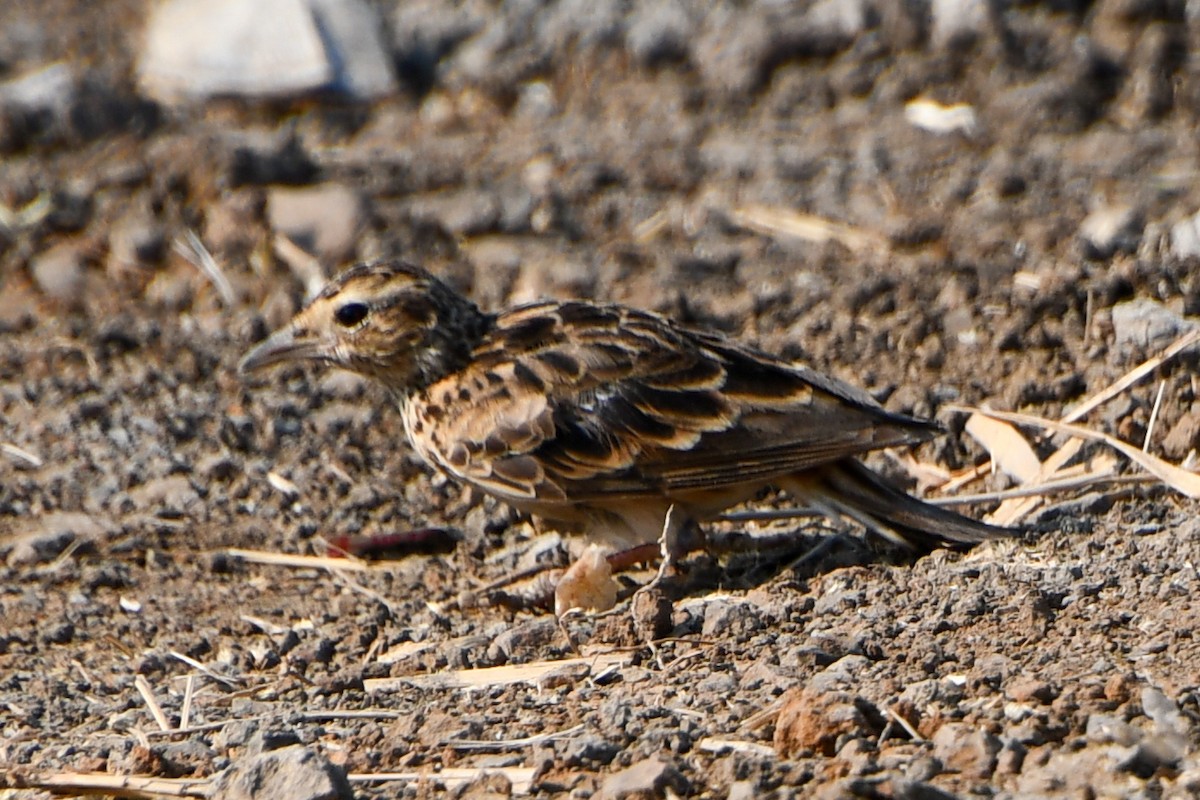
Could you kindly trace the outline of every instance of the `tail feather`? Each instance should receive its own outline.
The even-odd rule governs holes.
[[[827,514],[845,516],[864,526],[870,532],[909,549],[927,550],[937,547],[967,547],[989,540],[1017,536],[1022,532],[1018,529],[998,527],[971,519],[946,509],[926,503],[898,489],[856,460],[848,459],[832,465],[800,473],[780,482],[783,488]]]

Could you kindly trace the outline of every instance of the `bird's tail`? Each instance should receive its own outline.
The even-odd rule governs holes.
[[[984,541],[1021,535],[1019,529],[999,527],[976,521],[946,509],[926,503],[903,492],[856,460],[847,459],[837,463],[801,472],[779,482],[781,488],[829,515],[847,517],[861,524],[870,532],[909,549],[928,550],[937,547],[965,548]]]

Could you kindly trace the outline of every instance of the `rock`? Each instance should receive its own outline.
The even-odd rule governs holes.
[[[1100,744],[1112,743],[1127,747],[1134,745],[1142,738],[1142,732],[1131,725],[1112,715],[1098,713],[1089,715],[1085,727],[1085,734],[1088,740]]]
[[[65,243],[56,246],[34,257],[30,267],[33,279],[36,285],[44,294],[65,305],[74,307],[80,305],[83,299],[85,288],[85,268],[83,254],[75,244]]]
[[[69,128],[69,115],[77,93],[75,78],[67,64],[59,62],[41,68],[0,84],[0,152],[11,152],[19,150],[40,139],[60,138]]]
[[[1177,222],[1170,228],[1169,243],[1171,254],[1179,258],[1189,258],[1200,257],[1200,212]]]
[[[1107,259],[1118,253],[1136,253],[1143,229],[1143,221],[1140,213],[1132,206],[1101,206],[1090,213],[1081,224],[1079,231],[1079,239],[1085,257],[1100,260]]]
[[[300,736],[293,728],[278,724],[266,724],[256,728],[245,742],[247,755],[257,755],[279,750],[301,744]]]
[[[1116,766],[1118,770],[1131,773],[1147,780],[1161,770],[1174,770],[1188,752],[1189,742],[1184,734],[1173,732],[1148,736],[1128,750],[1126,754],[1118,760]]]
[[[764,624],[758,607],[749,602],[718,600],[705,604],[702,637],[727,637],[752,633],[762,628]]]
[[[319,168],[304,148],[299,138],[289,129],[267,133],[240,133],[230,143],[230,152],[224,170],[230,186],[281,184],[290,185],[308,184],[316,178]]]
[[[37,323],[38,317],[34,292],[23,282],[7,281],[5,286],[0,286],[0,333],[11,333],[30,329]]]
[[[150,511],[161,517],[170,518],[179,518],[187,516],[191,510],[200,500],[199,494],[188,479],[181,475],[173,475],[148,481],[133,489],[129,493],[130,498],[139,509]]]
[[[292,800],[352,800],[354,796],[343,770],[312,750],[297,745],[239,760],[218,776],[213,784],[212,800],[263,800],[267,798],[288,798]]]
[[[661,1],[635,4],[625,36],[625,47],[636,61],[646,66],[653,66],[666,62],[684,61],[688,57],[691,45],[696,33],[696,24],[685,5],[677,0],[659,0]]]
[[[1160,690],[1152,686],[1144,687],[1141,693],[1141,704],[1147,717],[1153,720],[1158,731],[1165,732],[1184,732],[1188,727],[1176,704],[1172,701]]]
[[[1137,348],[1144,349],[1158,349],[1166,346],[1179,337],[1195,328],[1196,323],[1187,320],[1156,301],[1146,298],[1141,298],[1116,305],[1112,309],[1112,319],[1115,342],[1118,348],[1127,351]]]
[[[359,100],[369,100],[393,93],[397,89],[392,58],[382,34],[383,24],[371,4],[362,0],[308,0],[324,45],[329,53],[330,62],[336,68],[334,80],[329,87]]]
[[[374,10],[362,0],[260,0],[251,4],[236,0],[172,0],[157,6],[148,23],[138,71],[142,87],[151,97],[169,104],[212,97],[283,98],[329,89],[361,101],[391,93],[396,82]]]
[[[775,726],[774,747],[781,757],[787,758],[804,751],[814,751],[822,755],[830,756],[837,752],[848,739],[876,736],[884,724],[883,716],[870,701],[849,691],[854,682],[851,673],[867,660],[855,655],[840,660],[816,675],[804,687],[789,689],[781,699],[781,710]]]
[[[935,47],[945,49],[966,49],[976,42],[979,37],[986,32],[989,25],[989,0],[931,0],[929,14],[931,26],[930,37]]]
[[[639,641],[652,642],[667,636],[672,631],[674,606],[670,598],[666,596],[660,584],[652,587],[647,586],[633,594],[630,612]]]
[[[556,619],[537,619],[508,628],[497,636],[488,647],[487,656],[488,663],[503,664],[526,657],[533,657],[538,652],[537,648],[544,647],[553,641],[560,633]]]
[[[687,795],[690,788],[687,780],[674,765],[659,758],[650,758],[636,763],[625,769],[606,778],[596,796],[602,800],[648,800],[667,797],[669,791],[681,796]]]
[[[410,206],[410,213],[414,219],[435,225],[452,236],[474,236],[494,231],[498,228],[500,217],[500,206],[493,194],[474,188],[467,188],[458,191],[438,193],[414,199]]]
[[[392,20],[393,49],[397,62],[418,90],[425,90],[436,83],[438,64],[461,43],[480,31],[487,21],[486,12],[467,4],[453,6],[440,0],[415,0],[397,4]]]
[[[595,768],[607,766],[624,749],[616,743],[597,735],[582,735],[556,744],[555,749],[558,760],[566,769]]]
[[[1171,428],[1161,442],[1162,451],[1165,456],[1173,460],[1182,460],[1193,450],[1200,446],[1200,408],[1193,404],[1191,412],[1183,415]]]
[[[109,532],[109,524],[85,513],[73,512],[54,512],[43,516],[37,529],[16,537],[6,559],[7,566],[12,567],[46,562],[55,558],[76,540],[91,541],[99,539]]]
[[[356,190],[337,184],[324,184],[314,187],[272,189],[268,197],[267,215],[271,228],[286,235],[302,248],[323,260],[333,263],[345,261],[355,253],[358,234],[365,222],[365,209],[363,199]]]
[[[125,214],[115,223],[109,236],[108,273],[112,275],[118,275],[131,267],[146,266],[160,262],[166,253],[166,234],[164,228],[149,211],[139,209]]]
[[[1015,701],[1019,703],[1027,703],[1031,701],[1036,701],[1043,704],[1049,704],[1058,696],[1059,691],[1048,682],[1030,677],[1018,677],[1005,686],[1005,693]]]
[[[719,7],[710,13],[692,51],[696,67],[708,89],[719,95],[736,98],[756,90],[765,78],[767,66],[774,50],[775,40],[772,29],[760,14],[746,14]]]
[[[948,723],[939,728],[933,737],[933,756],[937,758],[948,768],[975,779],[987,779],[996,769],[998,755],[1002,748],[1002,742],[995,736],[974,726],[963,723]]]
[[[898,777],[891,780],[892,791],[891,796],[897,800],[954,800],[959,796],[922,781],[917,781],[902,777]]]

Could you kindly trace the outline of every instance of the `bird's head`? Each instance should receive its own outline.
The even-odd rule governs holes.
[[[463,366],[492,318],[425,270],[402,262],[391,261],[356,265],[335,278],[286,325],[251,350],[238,365],[243,375],[280,363],[309,361],[337,366],[370,377],[403,394],[419,390]]]

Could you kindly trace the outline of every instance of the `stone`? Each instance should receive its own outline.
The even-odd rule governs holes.
[[[76,80],[69,67],[61,61],[29,72],[0,84],[0,152],[13,152],[41,139],[59,138],[69,126],[69,114],[77,95]]]
[[[7,566],[12,567],[46,562],[55,558],[76,540],[94,541],[109,533],[110,525],[86,513],[74,512],[54,512],[43,516],[37,529],[16,537],[6,559]]]
[[[1079,239],[1085,257],[1097,260],[1105,260],[1119,253],[1136,253],[1143,229],[1143,219],[1138,210],[1130,206],[1116,205],[1096,208],[1084,220],[1079,227]]]
[[[989,0],[932,0],[929,7],[929,14],[931,26],[930,37],[936,48],[965,49],[975,42],[989,27]]]
[[[696,32],[696,24],[685,5],[677,0],[662,0],[658,2],[635,4],[625,36],[625,47],[636,61],[647,66],[686,60]]]
[[[791,689],[781,697],[781,709],[776,724],[773,744],[780,756],[787,758],[809,750],[826,756],[832,756],[849,739],[876,736],[883,727],[883,717],[870,701],[838,687],[846,685],[844,674],[836,670],[835,664],[815,676],[805,687]]]
[[[1189,258],[1200,257],[1200,211],[1179,221],[1172,225],[1169,235],[1169,245],[1171,254],[1179,258]]]
[[[667,797],[669,791],[684,797],[690,790],[688,781],[674,764],[655,757],[640,761],[621,771],[606,778],[596,796],[602,800],[649,800]]]
[[[150,511],[161,517],[170,518],[179,518],[187,516],[200,499],[199,494],[188,479],[181,475],[173,475],[148,481],[133,489],[129,493],[130,498],[139,509]]]
[[[55,246],[32,258],[30,268],[35,285],[47,296],[65,305],[74,307],[81,304],[85,290],[85,270],[83,254],[76,245],[68,243]]]
[[[995,771],[1002,742],[992,734],[965,723],[948,723],[939,728],[932,738],[934,757],[939,759],[948,769],[959,772],[974,779],[987,779]]]
[[[704,604],[704,621],[702,629],[702,637],[724,637],[748,634],[761,629],[764,623],[757,607],[749,602],[719,600]]]
[[[312,750],[298,746],[292,746],[241,759],[219,775],[213,783],[212,800],[262,800],[266,798],[288,798],[292,800],[352,800],[354,795],[343,770]]]
[[[168,104],[225,96],[259,99],[301,96],[321,90],[334,91],[358,100],[369,100],[395,91],[395,78],[375,12],[364,0],[258,0],[250,4],[237,0],[172,0],[156,6],[146,28],[145,40],[138,67],[142,89],[153,98]]]
[[[365,222],[366,211],[363,199],[355,189],[338,184],[324,184],[313,187],[272,189],[268,195],[267,216],[271,228],[287,236],[300,247],[321,259],[333,263],[344,261],[353,255],[356,247],[358,234]]]
[[[1162,452],[1168,458],[1174,460],[1182,460],[1200,445],[1200,408],[1197,404],[1193,404],[1191,412],[1181,416],[1171,428],[1161,442]]]
[[[1179,337],[1195,328],[1196,324],[1175,313],[1158,302],[1145,297],[1118,304],[1111,309],[1115,342],[1118,348],[1127,351],[1133,349],[1158,349],[1166,346]]]

